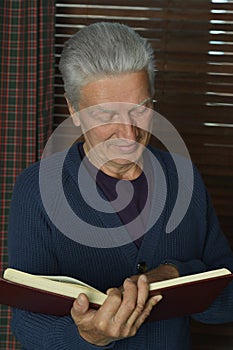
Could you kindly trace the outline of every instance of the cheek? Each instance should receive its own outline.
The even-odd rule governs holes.
[[[112,131],[111,128],[104,126],[100,126],[98,127],[93,129],[89,131],[85,134],[85,139],[90,141],[92,143],[96,144],[109,139],[112,135]]]
[[[152,119],[151,115],[149,115],[145,117],[136,121],[138,122],[134,124],[137,126],[137,127],[145,132],[150,132],[152,125]]]

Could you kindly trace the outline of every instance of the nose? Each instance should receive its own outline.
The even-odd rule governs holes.
[[[116,127],[116,133],[118,138],[124,138],[129,140],[136,141],[136,127],[128,114],[124,113],[124,115],[121,115],[119,122],[119,125],[117,122]]]

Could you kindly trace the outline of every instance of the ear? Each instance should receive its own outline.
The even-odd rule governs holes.
[[[80,121],[79,114],[71,104],[66,96],[65,94],[65,96],[69,112],[75,126],[79,127],[80,125]]]

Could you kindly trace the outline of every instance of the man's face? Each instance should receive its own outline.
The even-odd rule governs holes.
[[[148,107],[152,107],[150,95],[148,76],[144,70],[143,72],[129,73],[102,78],[94,81],[84,86],[81,91],[81,97],[79,105],[79,118],[84,135],[85,140],[84,149],[90,160],[93,164],[108,174],[117,176],[117,172],[123,172],[135,167],[136,162],[140,162],[144,147],[148,144],[150,136],[149,130],[151,122],[152,112]]]

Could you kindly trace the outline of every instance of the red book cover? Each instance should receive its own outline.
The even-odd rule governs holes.
[[[149,293],[152,295],[158,294],[160,293],[164,298],[155,306],[147,320],[148,322],[177,317],[188,315],[201,312],[208,308],[211,304],[229,283],[233,278],[233,274],[224,276],[216,277],[200,281],[191,282],[184,284],[173,286],[167,287],[163,289],[152,291]]]
[[[223,290],[233,278],[233,274],[222,276],[209,278],[205,280],[192,282],[171,286],[150,291],[150,295],[162,294],[163,298],[154,308],[147,320],[148,322],[177,317],[201,312],[208,308],[215,299]],[[33,312],[61,316],[69,315],[74,299],[74,298],[26,286],[0,278],[0,304],[22,309]],[[92,303],[91,306],[96,309],[100,306]]]

